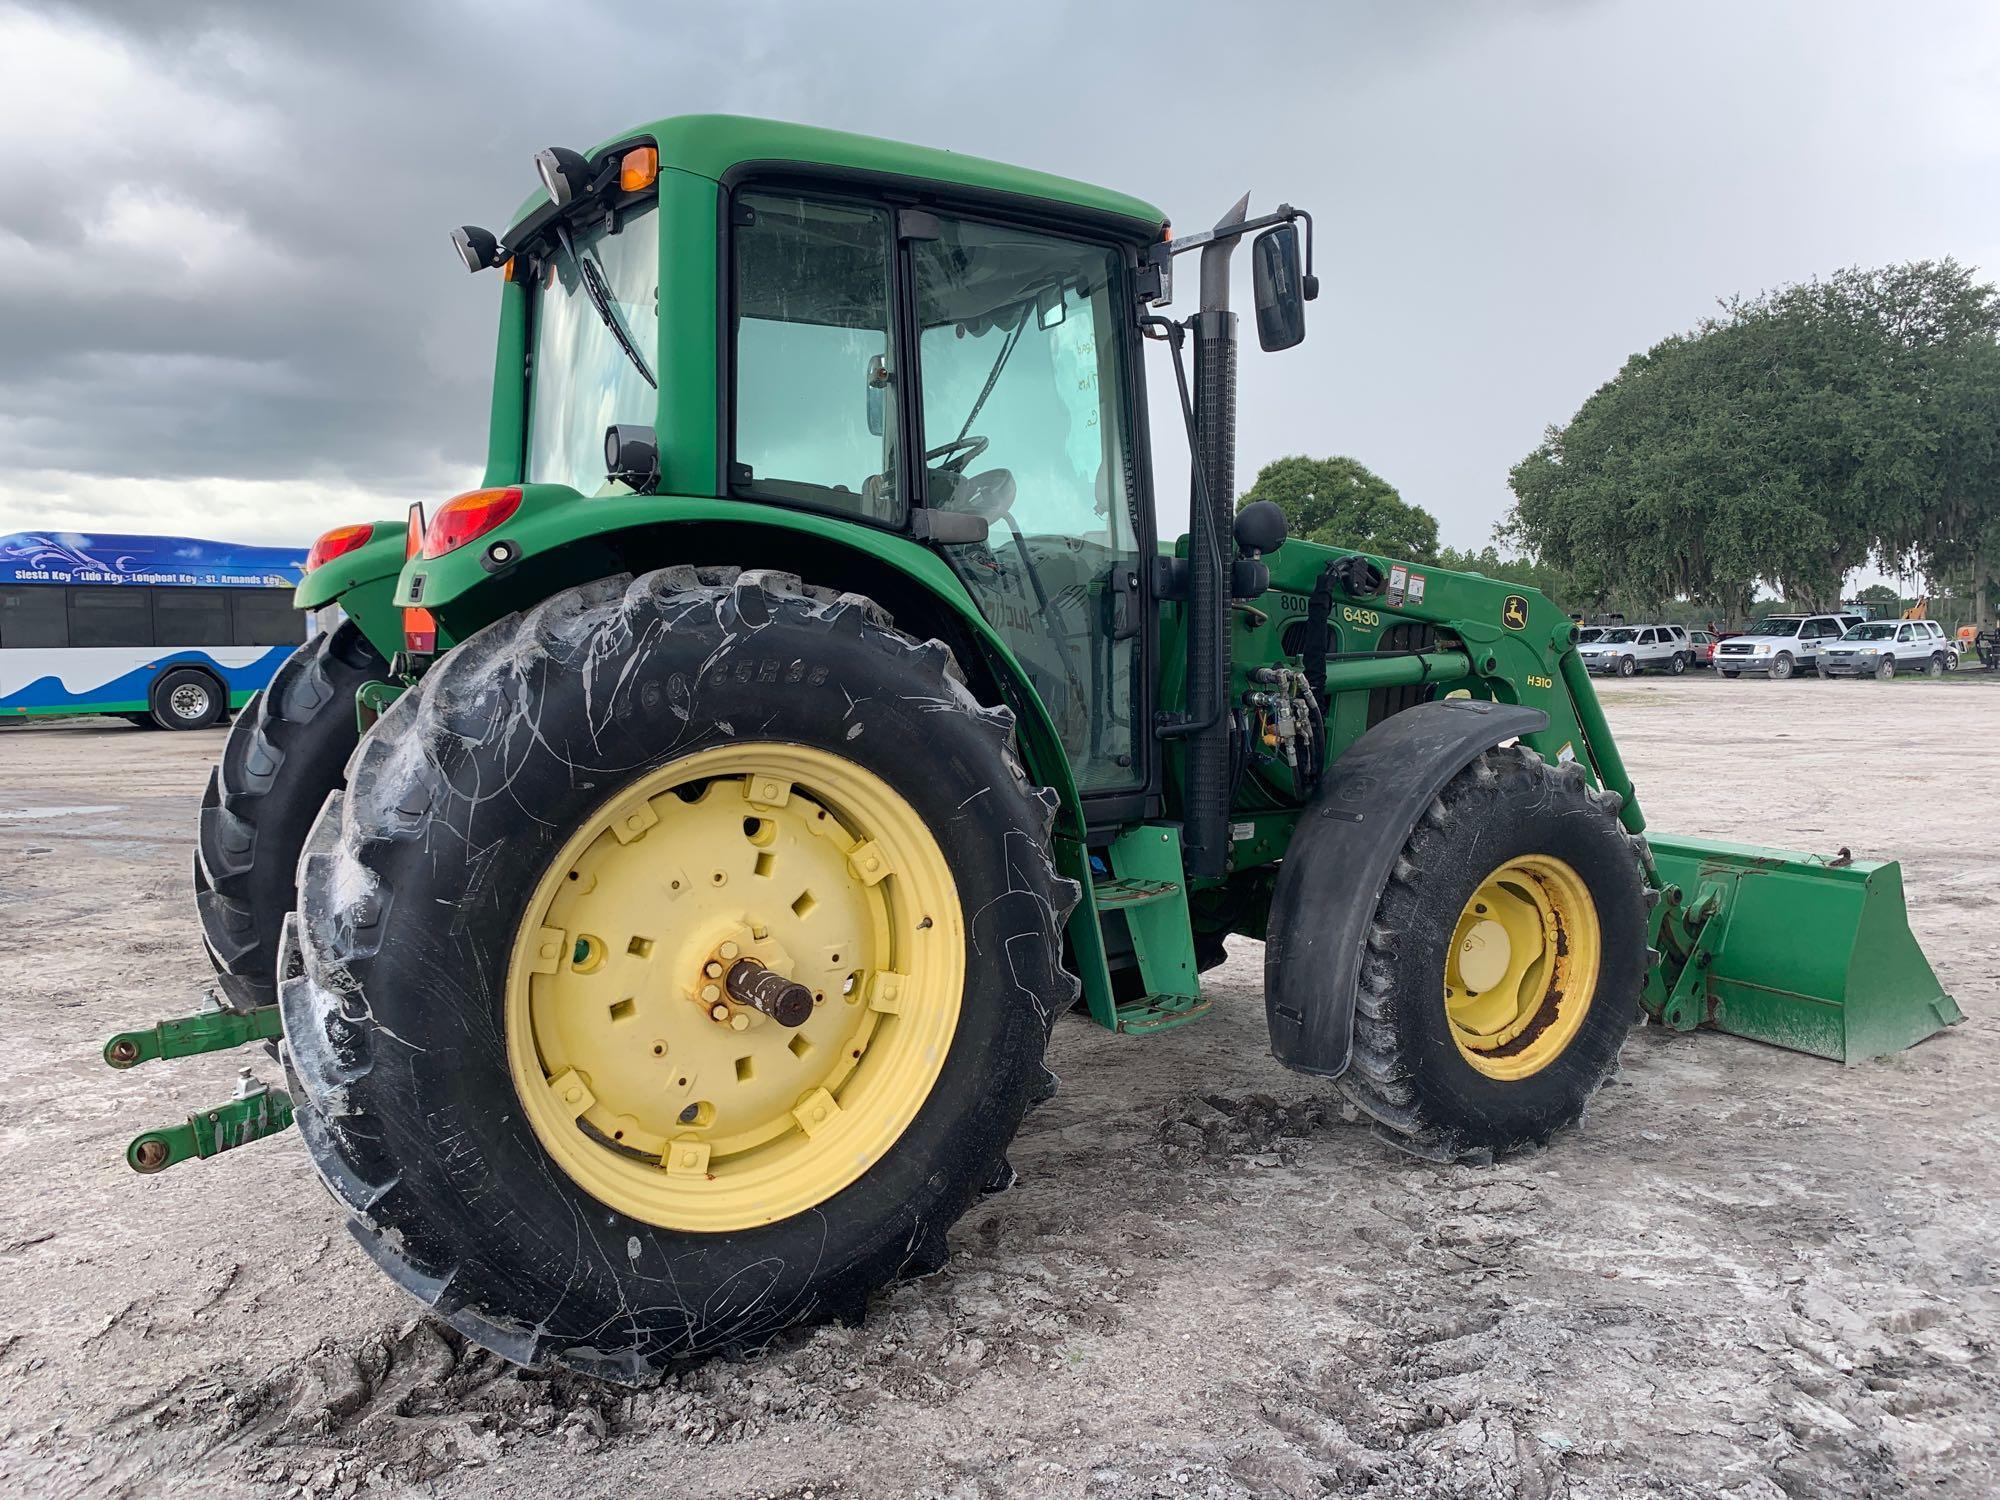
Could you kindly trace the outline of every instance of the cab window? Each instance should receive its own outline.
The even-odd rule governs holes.
[[[947,548],[947,554],[983,614],[1014,650],[1050,711],[1084,792],[1128,789],[1142,779],[1138,575],[1140,542],[1120,332],[1129,304],[1121,294],[1119,256],[1108,248],[1002,225],[941,216],[936,238],[913,241],[927,507],[978,514],[990,523],[987,542]]]
[[[737,195],[733,270],[734,490],[756,497],[845,513],[880,524],[900,525],[905,508],[895,480],[899,449],[894,395],[891,221],[885,210],[793,195],[749,192]]]

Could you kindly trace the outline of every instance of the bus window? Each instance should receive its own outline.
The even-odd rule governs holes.
[[[289,589],[260,588],[234,591],[229,595],[234,626],[230,638],[233,644],[261,646],[296,645],[305,640],[305,615],[292,604],[292,593]]]
[[[228,590],[218,588],[175,587],[152,589],[155,636],[158,645],[169,647],[195,647],[226,642],[231,639]]]
[[[150,647],[154,644],[149,589],[121,586],[81,586],[70,589],[70,645],[77,647]]]
[[[69,644],[65,588],[40,585],[0,588],[0,649],[63,648]]]

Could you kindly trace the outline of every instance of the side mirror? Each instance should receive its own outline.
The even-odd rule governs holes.
[[[1305,291],[1298,231],[1295,223],[1285,223],[1264,231],[1252,244],[1254,300],[1260,346],[1268,352],[1292,348],[1305,337],[1304,316]]]
[[[870,357],[867,364],[866,422],[868,433],[879,438],[884,435],[886,426],[886,397],[891,378],[885,355],[877,354]]]

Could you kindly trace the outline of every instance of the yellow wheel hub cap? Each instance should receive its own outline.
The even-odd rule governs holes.
[[[1455,926],[1444,978],[1444,1003],[1453,1039],[1466,1061],[1481,1072],[1500,1080],[1517,1080],[1537,1072],[1558,1057],[1575,1036],[1592,1002],[1601,961],[1601,927],[1588,889],[1571,865],[1552,856],[1536,854],[1511,859],[1490,873],[1463,908]]]
[[[784,743],[747,743],[706,750],[657,770],[597,811],[558,854],[539,881],[513,948],[504,1001],[512,1080],[539,1141],[572,1180],[613,1209],[667,1229],[720,1232],[777,1221],[823,1202],[859,1177],[892,1147],[931,1093],[956,1030],[964,978],[964,923],[945,855],[916,811],[880,777],[833,753]],[[731,966],[746,958],[813,991],[812,1013],[795,1029],[736,999],[726,982]]]

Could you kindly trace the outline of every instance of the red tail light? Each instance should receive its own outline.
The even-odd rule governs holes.
[[[338,527],[325,532],[312,543],[302,571],[309,573],[340,556],[353,552],[370,541],[373,526],[365,523]]]
[[[422,555],[426,560],[440,557],[498,528],[514,515],[520,504],[522,491],[516,487],[477,490],[460,495],[445,503],[431,520],[423,532]]]

